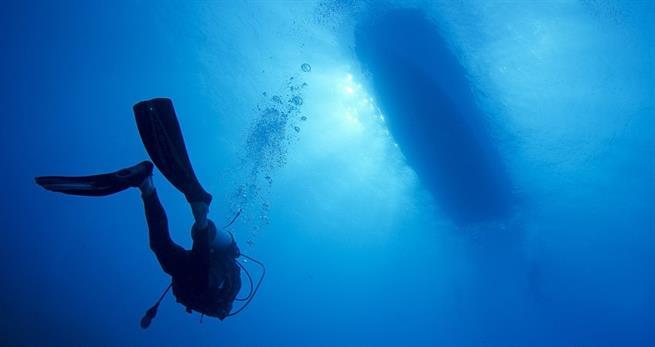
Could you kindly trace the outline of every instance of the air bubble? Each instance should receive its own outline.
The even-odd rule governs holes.
[[[298,96],[294,96],[291,100],[291,102],[297,106],[299,106],[303,104],[303,100],[302,97]]]

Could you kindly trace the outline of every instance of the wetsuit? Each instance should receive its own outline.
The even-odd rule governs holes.
[[[155,254],[164,272],[172,276],[173,292],[179,302],[187,307],[188,313],[192,310],[221,319],[227,317],[232,307],[233,302],[241,287],[240,270],[236,260],[240,253],[236,244],[233,239],[227,246],[217,246],[216,239],[217,230],[213,222],[209,220],[206,229],[192,230],[193,245],[191,250],[186,250],[172,240],[169,233],[167,216],[160,202],[156,191],[149,194],[143,196],[146,217],[149,230],[149,238],[150,248]]]

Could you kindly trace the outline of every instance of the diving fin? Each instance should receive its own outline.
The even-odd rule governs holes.
[[[148,161],[144,161],[136,165],[111,173],[86,176],[43,176],[34,178],[37,184],[48,190],[72,195],[91,196],[104,196],[113,194],[124,190],[130,187],[138,187],[144,179],[152,174],[153,164]]]
[[[142,141],[153,162],[162,173],[177,189],[183,193],[189,202],[204,202],[209,206],[212,196],[203,189],[196,176],[191,164],[177,117],[171,100],[167,98],[156,98],[136,103],[133,108],[137,125]]]

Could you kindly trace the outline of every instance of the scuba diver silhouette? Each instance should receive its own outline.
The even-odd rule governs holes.
[[[72,195],[91,196],[106,196],[134,187],[141,191],[149,233],[149,245],[164,272],[172,277],[172,282],[141,320],[141,328],[147,328],[156,314],[160,303],[171,287],[178,302],[185,306],[188,313],[195,311],[221,320],[239,313],[249,304],[259,288],[265,274],[265,268],[261,262],[241,253],[232,234],[226,230],[239,216],[240,210],[229,224],[220,229],[207,217],[212,196],[204,190],[197,178],[190,162],[180,127],[171,100],[166,98],[158,98],[137,103],[133,108],[139,132],[144,145],[154,164],[170,183],[184,194],[191,207],[195,222],[190,230],[193,243],[191,250],[186,250],[172,240],[169,233],[167,217],[158,197],[152,178],[153,163],[147,161],[110,173],[88,176],[48,176],[36,177],[36,183],[48,190]],[[257,285],[253,286],[252,278],[246,268],[236,259],[242,256],[261,266],[262,273]],[[250,293],[244,298],[237,298],[241,285],[241,268],[247,276],[250,286]],[[243,307],[231,313],[234,301],[244,301]]]

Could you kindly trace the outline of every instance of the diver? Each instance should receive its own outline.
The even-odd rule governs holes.
[[[149,234],[149,245],[164,272],[172,277],[171,283],[154,306],[149,309],[141,321],[141,328],[147,328],[156,314],[159,304],[171,287],[178,302],[185,306],[188,313],[193,311],[222,320],[239,312],[249,303],[261,283],[265,269],[261,263],[241,253],[232,234],[223,228],[219,229],[207,216],[212,197],[200,184],[191,165],[182,134],[171,100],[166,98],[158,98],[137,103],[133,108],[140,136],[148,153],[154,164],[170,183],[183,193],[190,205],[195,221],[191,229],[191,235],[193,242],[191,250],[186,250],[171,239],[166,214],[159,199],[152,179],[153,163],[148,161],[111,173],[88,176],[48,176],[36,178],[36,183],[48,190],[72,195],[91,196],[106,196],[134,187],[141,191]],[[236,260],[241,255],[258,263],[264,271],[257,287],[253,289],[252,279],[246,269]],[[241,287],[241,268],[248,276],[251,291],[245,299],[236,299]],[[231,312],[235,300],[246,301],[245,305],[235,312]],[[236,220],[238,213],[230,223]]]

